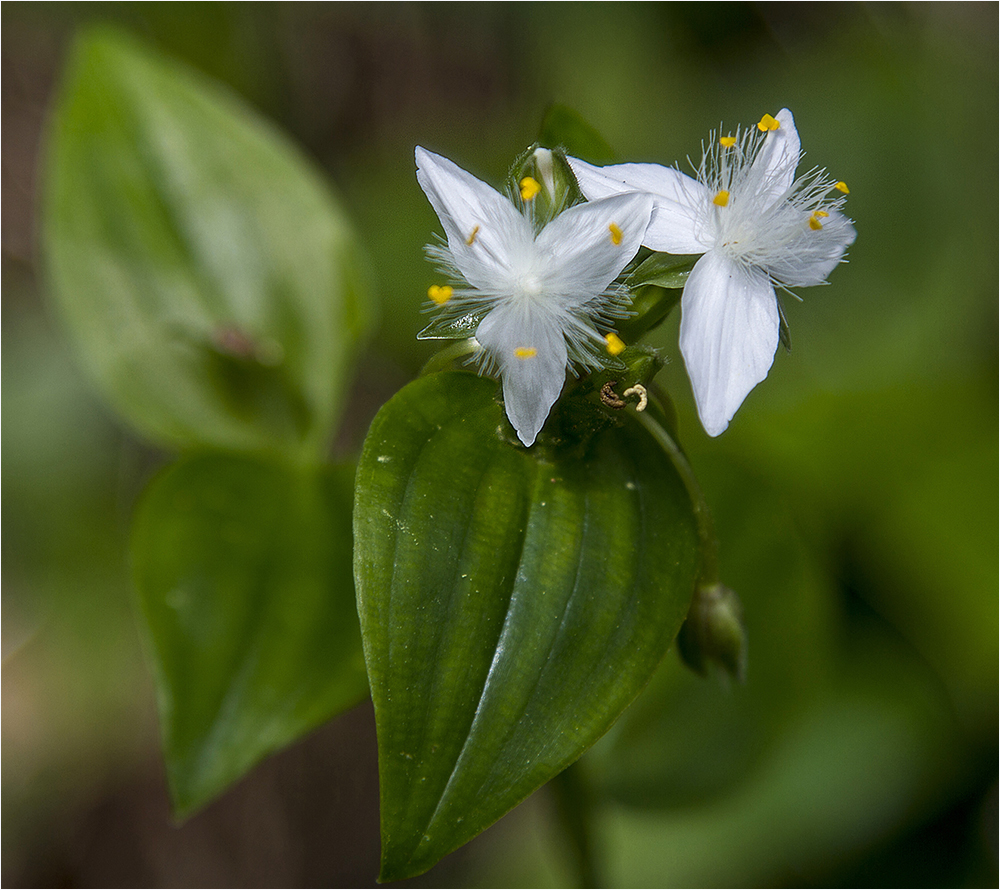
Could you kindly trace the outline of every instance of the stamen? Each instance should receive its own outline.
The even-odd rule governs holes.
[[[848,187],[844,181],[840,181],[835,184],[834,188],[839,191],[846,195],[850,191]]]
[[[823,226],[819,219],[820,215],[827,216],[828,214],[822,211],[817,211],[812,214],[807,222],[811,230],[817,231],[821,230]]]
[[[537,349],[533,347],[517,347],[514,351],[515,357],[522,360],[535,357],[537,354]]]
[[[616,333],[612,332],[605,335],[606,347],[607,352],[612,356],[616,356],[620,354],[626,349],[626,345]]]
[[[780,128],[780,122],[775,119],[771,114],[764,114],[760,121],[757,125],[758,129],[762,132],[774,131]]]
[[[730,192],[725,190],[720,190],[713,199],[712,203],[717,206],[724,207],[728,205],[730,194]]]
[[[829,217],[829,213],[825,211],[821,210],[816,210],[813,215],[819,218],[825,218]]]
[[[476,225],[468,237],[465,242],[467,246],[472,246],[475,241],[478,234],[480,230],[480,226]]]
[[[621,244],[623,239],[623,234],[621,229],[613,222],[609,226],[609,230],[611,234],[611,240],[613,244],[617,246]]]
[[[449,301],[454,292],[452,287],[447,285],[442,286],[432,285],[428,290],[428,297],[438,305],[443,305]]]
[[[522,200],[527,201],[531,201],[541,190],[541,185],[534,179],[530,177],[524,177],[519,183]]]
[[[731,135],[727,135],[719,138],[719,143],[724,147],[728,148],[734,146],[736,143],[736,137]]]

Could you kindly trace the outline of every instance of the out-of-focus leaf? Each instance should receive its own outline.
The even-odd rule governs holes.
[[[569,154],[594,163],[613,163],[616,159],[616,154],[610,145],[593,126],[588,123],[577,111],[560,104],[552,104],[546,112],[537,141],[543,146],[551,148],[561,147]]]
[[[591,785],[603,796],[641,808],[678,809],[734,792],[764,757],[768,757],[786,722],[825,687],[832,672],[837,622],[835,591],[805,534],[801,514],[783,493],[735,462],[713,467],[707,464],[699,475],[711,505],[720,544],[720,578],[737,591],[744,604],[749,650],[747,684],[729,687],[699,678],[673,658],[666,659],[639,698],[582,762]]]
[[[169,782],[176,812],[182,817],[201,807],[262,758],[363,698],[366,682],[351,574],[350,506],[353,475],[349,468],[318,471],[291,470],[254,459],[204,454],[181,461],[153,480],[140,504],[133,531],[134,574],[155,672]]]
[[[833,684],[815,689],[809,704],[785,723],[776,744],[726,797],[694,807],[656,813],[613,804],[598,819],[610,855],[605,863],[610,886],[776,886],[791,874],[806,876],[801,883],[814,884],[813,874],[829,867],[830,860],[849,861],[891,834],[917,811],[941,800],[942,791],[959,772],[962,759],[954,754],[958,738],[940,686],[912,651],[884,634],[866,632],[854,641],[850,655],[838,664],[838,677]]]
[[[394,397],[374,420],[360,462],[355,503],[355,570],[360,614],[379,737],[384,881],[418,874],[485,828],[574,760],[602,734],[644,685],[675,635],[690,602],[699,554],[692,504],[681,478],[654,439],[625,411],[582,446],[524,448],[514,442],[492,381],[458,371],[422,377]]]
[[[321,452],[341,405],[354,348],[368,325],[369,308],[361,285],[356,247],[346,216],[324,181],[284,138],[233,95],[179,65],[156,56],[126,38],[99,29],[79,40],[68,66],[52,126],[46,173],[43,238],[51,291],[89,373],[119,412],[148,437],[172,447],[203,445],[314,456]]]

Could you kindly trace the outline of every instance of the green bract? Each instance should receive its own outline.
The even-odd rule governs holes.
[[[566,767],[600,737],[645,684],[677,632],[691,598],[699,556],[696,522],[685,484],[655,439],[624,409],[610,421],[593,409],[590,437],[520,448],[497,400],[497,382],[462,372],[441,372],[412,382],[381,409],[368,434],[358,472],[355,500],[355,572],[359,612],[378,729],[383,847],[382,881],[422,873],[449,852],[469,840]]]

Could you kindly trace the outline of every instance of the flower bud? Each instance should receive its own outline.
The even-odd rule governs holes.
[[[742,606],[736,593],[719,583],[698,587],[678,637],[679,651],[684,662],[698,674],[705,676],[713,665],[740,683],[745,680],[747,645]]]
[[[560,149],[552,150],[535,145],[524,154],[515,165],[512,172],[514,189],[519,195],[526,208],[530,209],[537,226],[543,226],[568,207],[583,200],[564,153]]]

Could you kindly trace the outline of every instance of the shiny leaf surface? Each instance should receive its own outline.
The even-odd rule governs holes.
[[[374,420],[360,462],[355,503],[355,571],[361,622],[379,736],[384,881],[424,872],[444,855],[469,840],[576,759],[599,738],[644,685],[675,636],[691,598],[697,561],[697,536],[691,503],[679,475],[653,438],[624,410],[586,441],[519,447],[496,398],[497,383],[461,371],[422,377],[395,396]]]

